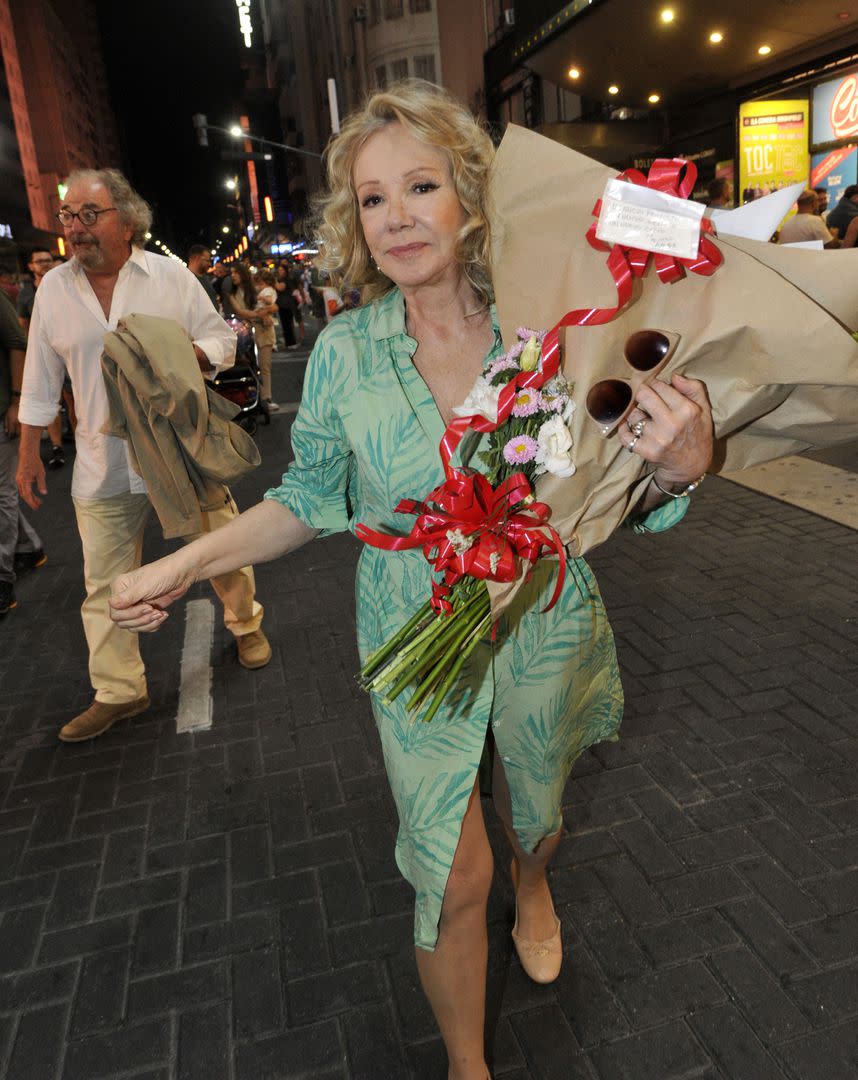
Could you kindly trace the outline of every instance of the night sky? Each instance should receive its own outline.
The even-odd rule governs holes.
[[[206,113],[209,123],[227,127],[237,119],[245,77],[241,65],[243,49],[234,0],[97,0],[112,103],[119,129],[124,168],[133,184],[151,204],[154,212],[153,236],[165,241],[180,256],[190,243],[216,241],[229,199],[222,182],[236,167],[222,161],[218,152],[224,144],[220,136],[212,135],[208,150],[199,149],[191,117],[196,112]]]

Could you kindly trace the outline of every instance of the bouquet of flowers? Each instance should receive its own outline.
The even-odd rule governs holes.
[[[422,501],[402,500],[396,510],[417,516],[409,537],[391,537],[358,525],[356,535],[364,541],[393,551],[420,546],[436,573],[431,597],[396,635],[367,659],[360,676],[362,685],[391,701],[410,686],[409,712],[425,709],[421,719],[431,721],[477,643],[490,631],[493,619],[486,581],[510,582],[520,575],[521,560],[533,565],[546,549],[559,557],[557,586],[549,607],[555,603],[564,577],[564,553],[561,539],[548,523],[550,507],[535,500],[532,486],[542,473],[567,478],[575,473],[568,423],[575,408],[571,386],[558,370],[556,333],[546,347],[546,332],[519,328],[515,345],[480,376],[463,404],[453,410],[457,418],[448,428],[440,449],[447,479]],[[486,472],[451,467],[450,458],[468,428],[488,433],[487,447],[478,454]]]

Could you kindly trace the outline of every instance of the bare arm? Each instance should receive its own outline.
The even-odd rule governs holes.
[[[181,549],[155,562],[118,578],[112,583],[111,616],[120,627],[136,631],[152,631],[158,629],[167,616],[166,608],[185,593],[194,582],[228,573],[246,565],[269,561],[298,548],[317,535],[318,530],[308,527],[285,506],[273,500],[264,500],[225,526],[203,536]]]

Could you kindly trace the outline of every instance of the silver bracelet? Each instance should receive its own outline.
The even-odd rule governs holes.
[[[675,499],[687,497],[702,484],[706,475],[705,473],[696,480],[687,485],[683,490],[677,493],[672,492],[665,489],[660,485],[656,477],[655,473],[653,473],[651,479],[657,490],[665,496]]]

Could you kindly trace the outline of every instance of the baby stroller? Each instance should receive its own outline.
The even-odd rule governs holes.
[[[219,372],[210,384],[216,392],[239,407],[240,411],[234,420],[250,434],[255,434],[259,418],[263,423],[270,424],[270,416],[261,398],[259,373],[252,329],[247,322],[230,316],[226,321],[238,338],[235,366]]]

